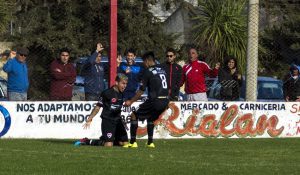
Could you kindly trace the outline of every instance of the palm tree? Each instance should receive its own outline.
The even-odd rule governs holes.
[[[245,68],[246,60],[247,25],[246,24],[247,21],[245,7],[246,0],[199,0],[199,4],[201,11],[201,13],[192,18],[195,23],[192,29],[194,34],[194,39],[197,45],[202,48],[206,48],[208,55],[208,62],[211,63],[219,61],[223,61],[223,58],[228,55],[233,56],[238,59],[239,63],[239,69],[243,71],[242,68]]]

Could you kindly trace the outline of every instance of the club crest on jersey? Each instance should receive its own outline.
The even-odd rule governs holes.
[[[114,103],[118,100],[116,98],[112,98],[111,101],[113,103]]]
[[[112,137],[112,133],[107,133],[107,137],[110,138]]]

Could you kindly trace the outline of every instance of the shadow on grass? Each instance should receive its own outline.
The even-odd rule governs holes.
[[[64,144],[73,145],[76,140],[71,140],[57,139],[44,139],[40,141],[50,143],[57,144]]]

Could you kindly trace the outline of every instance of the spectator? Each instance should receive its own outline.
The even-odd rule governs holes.
[[[90,101],[98,101],[98,99],[101,93],[104,89],[105,88],[104,79],[104,68],[101,64],[101,58],[102,60],[101,53],[102,49],[103,51],[103,47],[101,43],[98,43],[96,49],[96,50],[85,62],[83,67],[84,85],[85,96],[85,100]]]
[[[7,61],[8,62],[4,65],[3,70],[7,73],[8,77],[8,99],[11,101],[22,101],[27,100],[27,91],[29,86],[28,73],[28,69],[26,63],[26,59],[30,51],[26,48],[22,47],[17,49],[17,53],[15,57]]]
[[[16,57],[17,52],[16,49],[12,49],[10,52],[9,57],[10,59]]]
[[[73,64],[69,63],[70,52],[67,48],[63,48],[60,52],[60,58],[53,61],[50,66],[51,79],[50,94],[50,98],[51,100],[62,101],[67,101],[71,100],[72,96],[72,93],[73,85],[76,79],[76,72],[75,68]]]
[[[239,100],[240,90],[240,89],[242,85],[242,77],[240,73],[238,71],[236,65],[237,67],[237,60],[234,58],[231,57],[224,61],[224,66],[223,68],[219,70],[218,77],[218,81],[220,82],[221,86],[220,96],[221,100],[228,101],[232,101]]]
[[[161,66],[166,72],[166,77],[168,85],[168,87],[169,99],[172,101],[178,101],[180,87],[180,83],[182,75],[182,68],[179,64],[175,63],[176,56],[176,52],[174,49],[170,48],[166,50],[166,62],[161,64]]]
[[[300,101],[300,82],[299,67],[295,66],[297,65],[292,65],[290,68],[290,73],[285,79],[283,87],[284,96],[286,101]]]
[[[185,82],[185,91],[187,95],[187,100],[190,101],[207,101],[207,97],[206,90],[207,92],[205,81],[205,75],[207,75],[210,77],[216,77],[218,74],[218,70],[220,67],[220,63],[216,63],[215,68],[211,69],[207,63],[198,60],[198,54],[196,48],[193,47],[189,49],[189,59],[190,57],[189,63],[183,66],[183,71],[181,83],[181,87]]]
[[[1,54],[0,67],[0,77],[6,80],[7,80],[7,74],[3,69],[3,67],[7,62],[9,58],[10,52],[10,50],[6,50]]]
[[[135,61],[136,55],[134,50],[132,49],[128,49],[126,52],[126,63],[121,63],[118,69],[118,72],[121,73],[125,74],[128,78],[128,84],[124,92],[124,99],[127,100],[132,98],[135,94],[138,88],[139,84],[140,80],[141,82],[141,77],[142,67],[136,64]]]
[[[118,69],[120,65],[122,62],[122,58],[121,54],[118,54],[117,59],[117,65]]]

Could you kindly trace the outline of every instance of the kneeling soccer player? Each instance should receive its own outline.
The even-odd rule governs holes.
[[[128,77],[126,75],[119,73],[116,78],[116,82],[114,86],[102,92],[102,93],[97,104],[92,111],[89,117],[83,127],[85,129],[89,128],[92,121],[93,117],[95,117],[101,108],[104,108],[101,114],[102,122],[101,124],[102,136],[99,140],[94,140],[94,142],[89,140],[84,140],[85,144],[97,145],[101,145],[104,141],[104,146],[108,146],[111,147],[116,139],[118,140],[120,145],[128,145],[128,138],[124,123],[121,118],[121,110],[123,102],[123,93],[127,85],[128,81]],[[116,133],[117,135],[118,138],[116,138]]]

